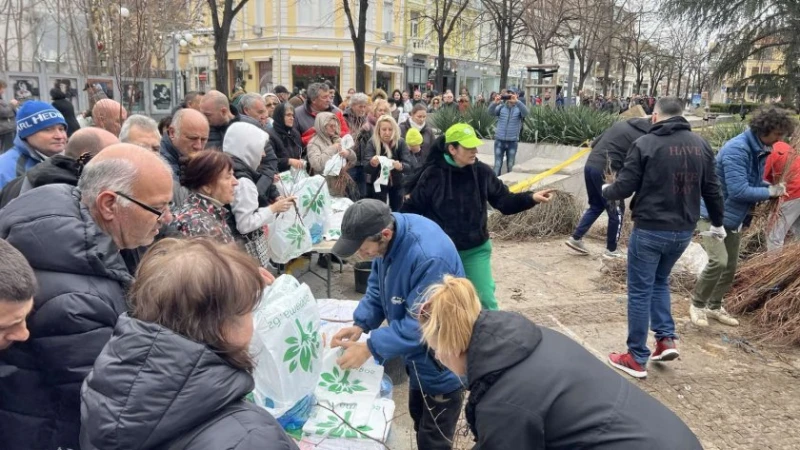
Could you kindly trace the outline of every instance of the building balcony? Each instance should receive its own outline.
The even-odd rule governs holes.
[[[407,50],[416,54],[434,54],[435,52],[434,47],[430,39],[412,38],[407,39]]]

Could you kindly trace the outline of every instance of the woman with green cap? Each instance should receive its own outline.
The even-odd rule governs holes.
[[[483,309],[496,310],[498,306],[494,295],[495,287],[491,267],[491,256],[492,248],[487,226],[489,204],[501,214],[511,215],[530,209],[538,203],[550,202],[552,190],[545,190],[538,192],[511,193],[490,166],[477,160],[478,147],[482,144],[471,125],[460,123],[450,127],[443,136],[437,139],[425,163],[406,185],[406,190],[409,194],[403,206],[403,212],[419,214],[436,222],[453,241],[461,257],[467,278],[476,286]]]

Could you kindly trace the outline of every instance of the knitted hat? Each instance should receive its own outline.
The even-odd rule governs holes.
[[[17,133],[20,138],[24,139],[32,135],[49,127],[60,125],[66,127],[66,121],[60,112],[53,108],[50,104],[40,101],[26,101],[18,111],[16,117],[17,129]]]
[[[421,134],[417,129],[412,127],[408,131],[405,138],[407,145],[412,146],[417,146],[423,144],[423,138]]]

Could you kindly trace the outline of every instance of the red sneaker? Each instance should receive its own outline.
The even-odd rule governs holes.
[[[653,353],[650,358],[653,361],[671,361],[679,357],[679,353],[676,347],[675,339],[671,338],[664,338],[660,339],[657,339],[655,351]]]
[[[635,378],[642,379],[647,377],[647,371],[643,366],[636,362],[632,355],[629,353],[615,353],[610,354],[608,358],[609,361],[612,366],[622,371]]]

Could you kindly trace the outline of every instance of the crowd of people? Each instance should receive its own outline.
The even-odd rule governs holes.
[[[279,215],[297,207],[296,198],[280,193],[280,172],[291,171],[322,175],[330,158],[342,157],[348,187],[336,192],[329,176],[332,195],[352,198],[333,252],[339,259],[372,259],[372,272],[350,326],[332,337],[331,346],[345,348],[337,363],[344,369],[359,367],[371,357],[381,363],[400,356],[410,376],[409,406],[419,449],[450,449],[467,390],[466,417],[480,448],[697,449],[701,444],[677,416],[566,337],[499,308],[491,265],[492,245],[487,226],[489,207],[502,214],[516,214],[552,200],[553,191],[512,193],[499,178],[504,155],[512,168],[521,124],[528,110],[520,93],[509,89],[489,99],[490,111],[500,118],[495,150],[502,152],[499,165],[490,168],[476,157],[482,142],[467,123],[436,131],[427,121],[427,113],[474,100],[465,92],[435,96],[414,92],[337,93],[331,83],[321,82],[293,96],[280,85],[270,94],[190,92],[170,116],[157,121],[128,111],[112,98],[94,98],[90,126],[74,129],[57,105],[28,100],[15,111],[13,145],[0,155],[0,423],[0,440],[7,449],[184,448],[289,449],[298,447],[267,412],[243,399],[253,388],[253,356],[247,353],[253,330],[252,311],[276,273],[266,251],[269,227]],[[586,254],[581,238],[603,210],[617,219],[609,229],[607,256],[615,258],[624,199],[635,193],[632,209],[635,226],[629,245],[629,352],[610,355],[610,364],[635,377],[645,376],[647,360],[668,361],[678,356],[667,281],[671,269],[698,227],[712,259],[696,288],[691,321],[702,326],[710,318],[734,324],[720,303],[734,275],[740,228],[751,203],[787,193],[782,182],[764,183],[764,155],[795,126],[785,113],[770,108],[753,119],[749,132],[726,145],[716,158],[704,140],[692,133],[677,99],[661,98],[653,107],[652,123],[638,119],[619,123],[597,139],[585,172],[591,208],[567,245]],[[657,345],[652,355],[646,345],[648,326],[656,333]],[[608,167],[617,175],[613,184],[603,178]]]

